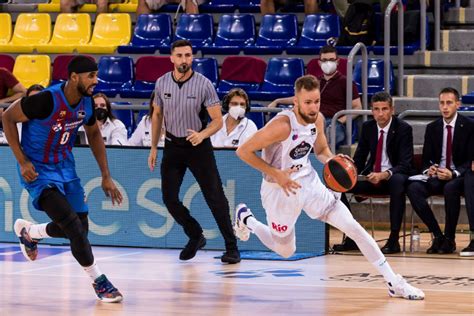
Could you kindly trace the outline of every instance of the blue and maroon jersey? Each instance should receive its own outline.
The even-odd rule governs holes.
[[[57,163],[67,158],[72,155],[72,150],[79,127],[90,120],[93,113],[92,97],[83,97],[75,107],[71,107],[68,103],[62,90],[62,83],[48,88],[41,93],[51,93],[53,102],[52,110],[48,117],[41,119],[32,119],[22,124],[22,132],[21,145],[23,150],[30,160],[46,163]]]

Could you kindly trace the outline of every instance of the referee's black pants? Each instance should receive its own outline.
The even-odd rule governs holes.
[[[193,146],[188,142],[181,138],[173,138],[172,142],[166,139],[161,166],[162,188],[163,201],[170,213],[178,224],[182,226],[186,235],[191,239],[198,239],[203,232],[201,225],[191,216],[190,212],[179,199],[179,192],[187,167],[191,171],[198,183],[206,201],[215,219],[221,233],[225,241],[226,250],[237,250],[237,242],[234,234],[230,216],[228,201],[224,193],[221,180],[218,171],[213,151],[212,145],[209,139],[205,139],[200,145]]]

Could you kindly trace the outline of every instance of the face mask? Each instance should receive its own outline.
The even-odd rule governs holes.
[[[95,115],[97,120],[101,121],[106,119],[108,115],[108,114],[107,110],[103,108],[96,108],[95,111]]]
[[[236,120],[242,119],[245,115],[245,109],[240,106],[233,106],[229,108],[229,115]]]
[[[321,64],[321,68],[323,72],[327,75],[331,75],[332,74],[336,71],[337,67],[337,63],[333,61],[327,61],[322,63]]]

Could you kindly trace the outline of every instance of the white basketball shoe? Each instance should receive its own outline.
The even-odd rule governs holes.
[[[14,224],[14,230],[20,241],[20,247],[22,252],[24,256],[28,261],[32,261],[36,260],[38,253],[37,245],[39,241],[30,237],[29,232],[30,227],[32,223],[23,219],[17,219]]]
[[[405,299],[412,300],[423,300],[425,296],[423,291],[407,283],[407,282],[401,275],[397,275],[397,279],[393,284],[387,283],[389,290],[389,295],[392,297],[401,297]]]
[[[246,205],[247,204],[240,203],[242,204],[237,205],[235,212],[234,227],[234,232],[237,237],[242,241],[247,241],[250,237],[250,231],[248,227],[244,224],[243,220],[248,217],[253,215],[251,211]]]

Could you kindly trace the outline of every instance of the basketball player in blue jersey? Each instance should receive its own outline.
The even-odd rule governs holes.
[[[95,261],[88,238],[88,207],[85,201],[84,190],[76,173],[72,149],[79,127],[84,124],[89,143],[102,174],[102,187],[106,195],[111,198],[113,204],[122,202],[122,195],[116,187],[109,172],[105,148],[100,131],[96,123],[91,95],[97,83],[97,64],[85,56],[77,56],[71,60],[68,66],[69,79],[66,83],[53,86],[36,95],[19,100],[7,109],[2,118],[5,135],[18,163],[18,168],[22,184],[32,197],[35,208],[45,212],[51,218],[52,222],[37,225],[22,219],[15,220],[14,230],[20,240],[21,249],[27,260],[32,261],[37,258],[37,242],[43,238],[69,238],[72,254],[92,280],[94,289],[99,299],[105,302],[118,302],[122,300],[122,295],[102,273]],[[22,137],[20,142],[16,126],[17,122],[22,122]]]
[[[264,174],[261,190],[262,204],[266,213],[268,225],[263,224],[254,217],[250,209],[244,204],[239,204],[236,209],[234,230],[238,238],[244,241],[248,240],[251,233],[255,234],[267,247],[284,257],[289,257],[296,251],[295,224],[303,208],[309,217],[326,222],[342,231],[355,241],[364,255],[383,276],[387,283],[390,296],[414,300],[424,299],[424,294],[421,290],[409,285],[403,277],[395,274],[374,240],[355,220],[348,209],[340,200],[340,194],[331,191],[324,186],[310,162],[309,156],[313,148],[317,158],[324,164],[333,157],[324,134],[324,116],[319,113],[320,99],[319,81],[314,77],[307,75],[299,78],[295,83],[294,106],[292,110],[282,111],[264,127],[238,148],[237,155],[244,161]],[[262,157],[257,156],[256,152],[262,150]]]

